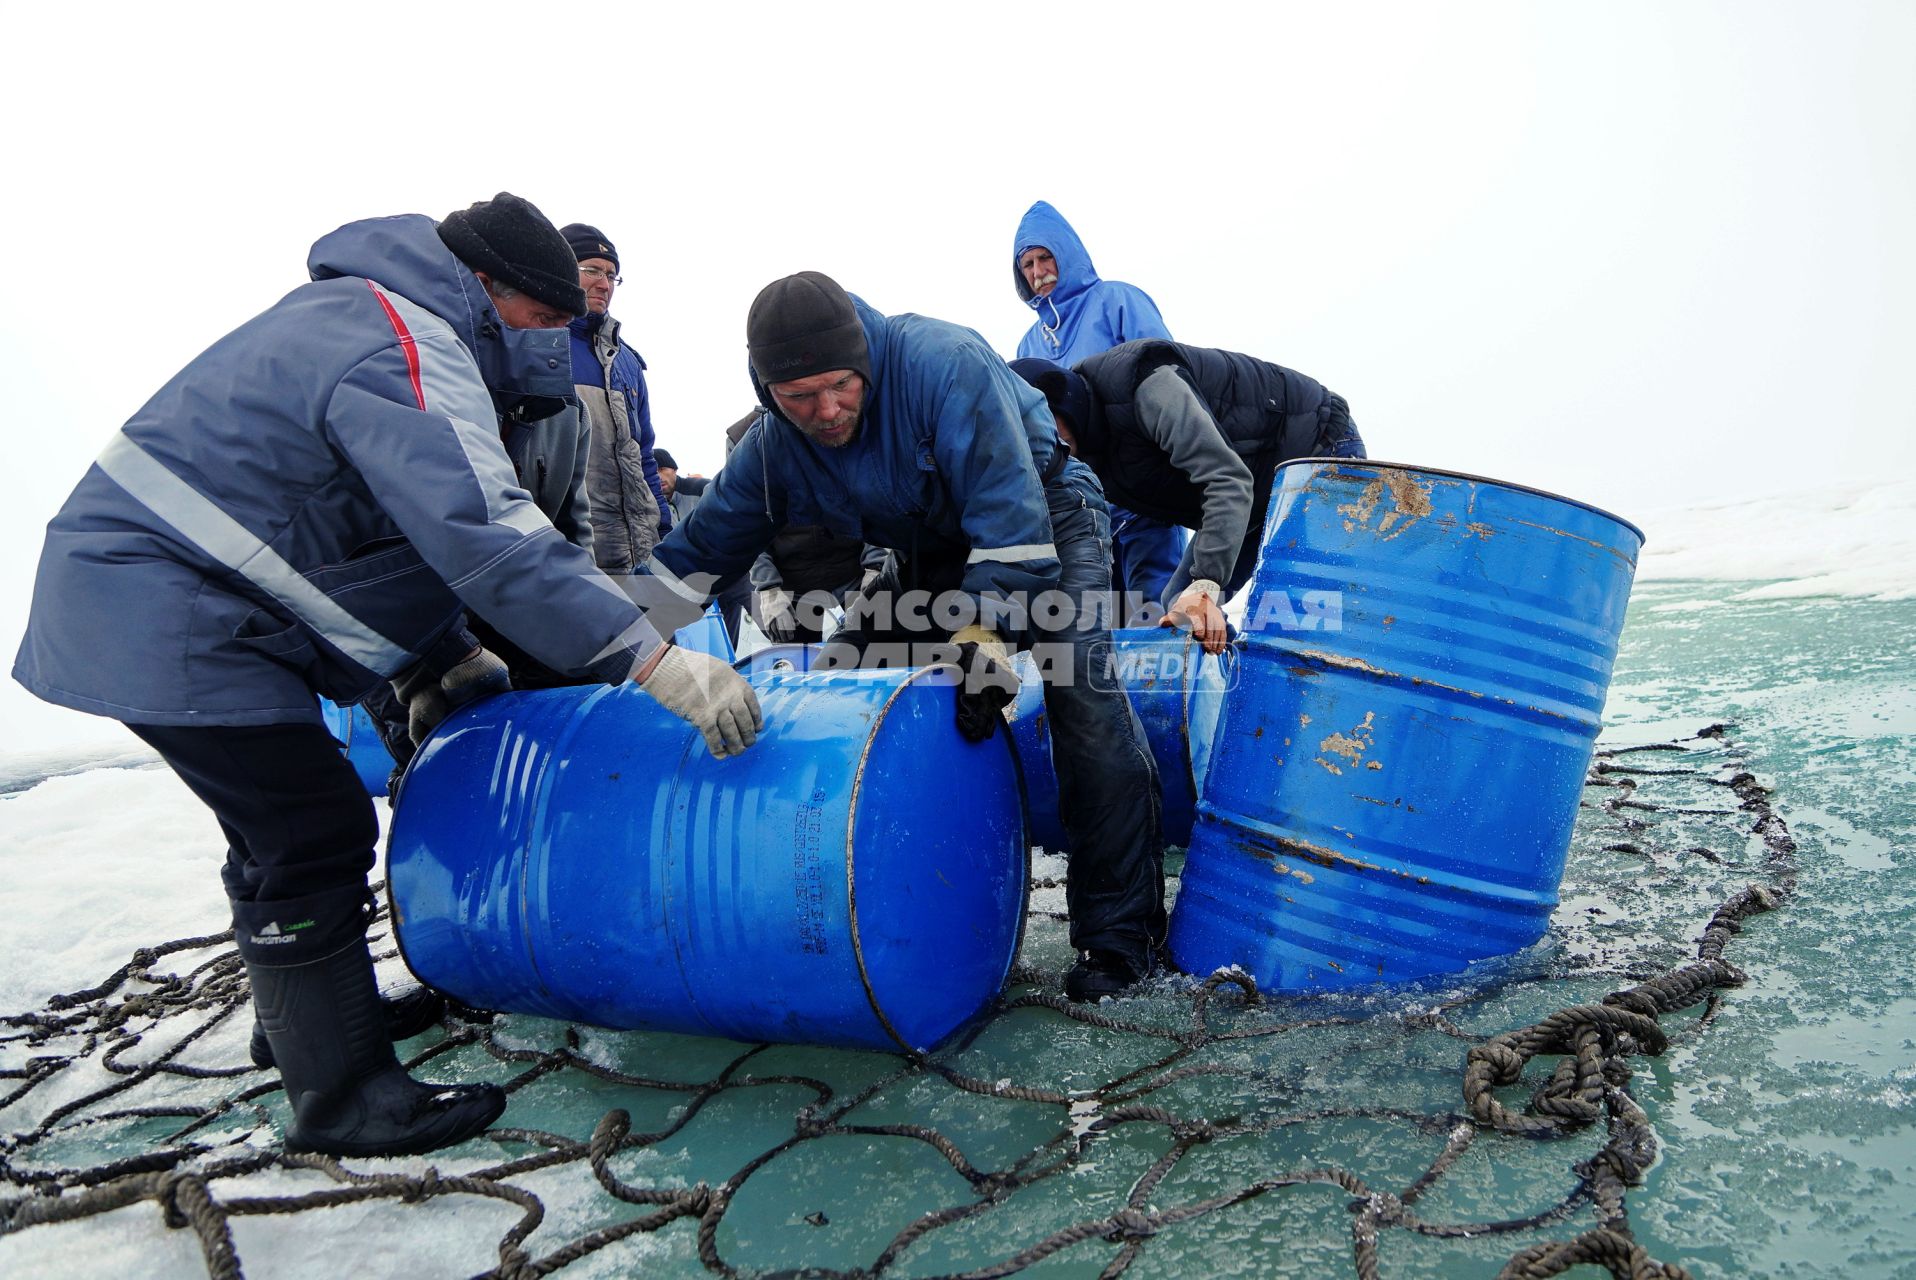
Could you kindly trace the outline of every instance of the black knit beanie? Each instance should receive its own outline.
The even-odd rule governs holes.
[[[592,225],[581,223],[572,223],[560,228],[560,233],[567,241],[577,261],[583,261],[589,258],[599,258],[609,260],[616,271],[620,265],[616,249],[604,233]]]
[[[534,204],[508,192],[499,192],[491,201],[482,201],[448,215],[438,226],[439,237],[469,268],[519,290],[539,302],[577,317],[587,314],[586,296],[578,281],[577,260],[566,240]]]
[[[748,350],[753,371],[763,385],[786,382],[841,368],[857,372],[869,383],[871,379],[869,354],[863,328],[849,294],[823,273],[807,271],[780,279],[762,289],[749,309],[747,326]]]
[[[656,466],[660,469],[678,470],[678,466],[674,457],[666,450],[662,448],[654,448],[653,455]]]
[[[1025,381],[1043,393],[1052,412],[1066,420],[1074,434],[1082,434],[1092,428],[1091,394],[1086,380],[1074,371],[1040,358],[1022,358],[1011,362],[1009,367]]]

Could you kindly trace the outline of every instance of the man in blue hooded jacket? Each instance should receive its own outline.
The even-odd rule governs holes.
[[[1014,241],[1014,282],[1021,300],[1036,313],[1034,322],[1020,340],[1016,353],[1017,358],[1042,358],[1066,368],[1127,341],[1172,337],[1154,301],[1142,290],[1126,282],[1101,280],[1074,228],[1046,201],[1036,201],[1021,219]],[[1113,585],[1152,605],[1164,601],[1186,545],[1180,527],[1113,502],[1110,507],[1114,546]]]
[[[307,282],[197,356],[118,431],[49,525],[14,677],[42,699],[128,723],[214,812],[229,846],[223,877],[253,1000],[292,1109],[287,1146],[352,1156],[428,1151],[480,1133],[504,1108],[495,1085],[447,1087],[414,1082],[394,1057],[364,934],[373,910],[367,882],[379,828],[370,801],[321,720],[314,693],[351,704],[384,679],[396,682],[423,728],[475,694],[500,688],[504,667],[456,626],[464,604],[545,664],[615,682],[630,680],[702,730],[715,755],[745,749],[761,724],[751,689],[721,662],[661,645],[659,628],[539,511],[517,479],[495,422],[501,410],[550,411],[571,391],[565,322],[586,310],[570,248],[534,205],[505,192],[444,219],[405,215],[346,224],[313,245]]]
[[[703,607],[707,592],[690,586],[740,573],[789,525],[812,525],[896,553],[857,615],[826,644],[828,658],[871,661],[881,647],[910,662],[953,654],[964,679],[956,705],[959,729],[975,741],[997,730],[1018,682],[1006,667],[1009,641],[1045,647],[1052,662],[1041,662],[1064,820],[1073,848],[1066,891],[1072,942],[1080,954],[1064,983],[1071,999],[1092,1000],[1118,993],[1148,973],[1165,927],[1157,772],[1128,699],[1118,685],[1087,678],[1108,649],[1109,537],[1103,497],[1093,473],[1066,454],[1043,397],[1022,381],[969,329],[917,315],[884,316],[817,272],[777,280],[758,294],[748,317],[748,350],[755,389],[767,413],[750,425],[694,513],[656,548],[652,570],[693,607]],[[930,592],[938,600],[925,615],[894,614],[907,590]]]

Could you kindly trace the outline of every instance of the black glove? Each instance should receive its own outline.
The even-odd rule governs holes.
[[[962,735],[971,742],[987,741],[1004,721],[1003,712],[1017,697],[1019,679],[1008,665],[992,655],[992,648],[1004,652],[996,641],[968,641],[958,645],[956,664],[962,677],[957,700],[956,723]]]
[[[409,737],[418,745],[454,710],[480,698],[508,691],[511,687],[509,672],[504,662],[488,650],[476,645],[471,653],[436,678],[426,663],[420,663],[392,683],[395,692],[409,712]]]

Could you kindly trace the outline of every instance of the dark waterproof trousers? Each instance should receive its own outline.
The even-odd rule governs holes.
[[[1138,973],[1147,972],[1151,950],[1165,939],[1165,922],[1159,778],[1130,699],[1111,673],[1110,522],[1101,487],[1090,469],[1074,461],[1046,486],[1053,540],[1062,567],[1059,591],[1071,607],[1053,622],[1046,610],[1033,610],[1031,640],[1045,680],[1044,695],[1059,791],[1060,817],[1072,844],[1066,885],[1070,940],[1077,950],[1114,952],[1126,958]],[[957,587],[964,567],[962,558],[943,565],[907,564],[889,571],[873,592],[900,585],[934,592]],[[827,642],[867,649],[875,645],[923,642],[925,635],[881,630],[853,619]],[[1046,649],[1069,660],[1046,662]]]
[[[127,727],[156,750],[194,794],[213,810],[229,846],[221,875],[229,898],[236,902],[277,901],[363,886],[374,863],[379,827],[370,797],[329,732],[317,722],[252,726],[165,726],[132,724]]]

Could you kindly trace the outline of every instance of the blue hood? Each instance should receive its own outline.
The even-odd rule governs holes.
[[[441,241],[433,219],[416,213],[356,221],[318,239],[308,255],[308,272],[314,281],[347,276],[371,279],[444,320],[475,358],[483,381],[502,410],[530,397],[562,402],[573,393],[568,335],[565,329],[516,329],[506,326],[476,275]]]
[[[1038,246],[1049,249],[1057,263],[1059,282],[1047,299],[1054,304],[1063,304],[1080,295],[1100,281],[1095,268],[1079,236],[1064,217],[1045,201],[1039,200],[1027,210],[1018,227],[1014,242],[1013,260],[1014,282],[1020,299],[1035,311],[1047,300],[1034,297],[1016,263],[1027,249]]]

